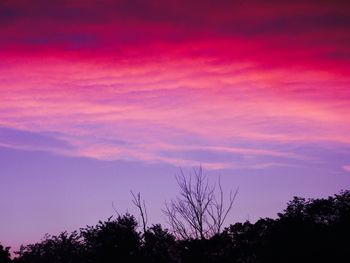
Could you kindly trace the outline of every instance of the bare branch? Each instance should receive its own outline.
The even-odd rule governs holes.
[[[227,206],[225,208],[224,199],[224,193],[221,184],[220,177],[219,179],[217,191],[215,186],[210,186],[208,179],[203,173],[202,166],[198,169],[194,169],[194,176],[190,175],[186,177],[182,169],[180,171],[175,177],[180,190],[180,196],[168,203],[166,203],[163,212],[167,218],[170,227],[177,238],[187,239],[190,238],[197,238],[204,239],[214,235],[220,233],[227,216],[231,210],[235,198],[238,192],[238,189],[233,195],[231,191]],[[218,190],[218,199],[215,195]]]
[[[146,233],[147,227],[148,216],[147,215],[146,205],[144,200],[141,201],[141,195],[139,191],[136,196],[133,192],[132,190],[131,193],[133,197],[132,201],[134,205],[138,208],[142,221],[142,225],[144,233]]]
[[[112,207],[115,212],[116,212],[117,216],[120,216],[120,214],[118,210],[116,208],[114,204],[114,202],[112,202]]]

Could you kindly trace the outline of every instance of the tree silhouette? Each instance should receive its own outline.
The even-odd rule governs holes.
[[[123,216],[118,216],[117,220],[111,220],[111,218],[104,222],[100,221],[95,227],[88,226],[84,229],[81,229],[81,236],[82,236],[84,245],[87,251],[88,262],[95,263],[120,262],[134,262],[138,260],[139,256],[141,241],[140,235],[137,231],[137,220],[131,215],[127,214]]]
[[[84,249],[79,239],[79,234],[76,232],[69,234],[67,232],[63,232],[57,236],[46,235],[43,240],[39,243],[29,245],[25,246],[21,246],[20,250],[15,253],[19,256],[15,260],[15,262],[26,263],[42,263],[46,262],[57,263],[74,263],[72,262],[82,263],[85,261],[83,257]]]
[[[9,253],[10,248],[8,247],[3,247],[0,242],[0,262],[3,263],[9,263],[11,262],[10,251]]]
[[[176,255],[176,244],[174,236],[170,234],[167,230],[165,230],[158,224],[156,224],[147,229],[144,235],[144,240],[143,253],[145,261],[146,262],[160,263],[163,262],[178,262]]]
[[[227,216],[231,209],[238,190],[234,193],[230,192],[229,200],[226,208],[224,205],[224,193],[219,179],[218,185],[219,189],[218,198],[215,186],[210,186],[207,178],[203,173],[202,166],[198,170],[194,169],[194,178],[191,174],[188,179],[180,168],[180,173],[176,177],[177,182],[180,189],[180,196],[168,203],[163,211],[167,218],[173,233],[177,238],[186,239],[194,238],[199,239],[205,239],[217,234],[219,234]]]
[[[154,263],[169,262],[185,263],[190,262],[215,263],[237,262],[241,263],[320,262],[330,262],[345,263],[350,262],[350,191],[343,191],[336,195],[322,199],[308,199],[296,197],[288,203],[286,209],[280,213],[276,219],[262,218],[254,223],[247,221],[243,223],[236,223],[227,227],[221,232],[205,238],[200,236],[186,239],[176,239],[175,236],[159,225],[153,225],[147,228],[143,235],[137,231],[137,222],[132,215],[126,214],[115,219],[110,218],[104,222],[100,221],[96,226],[88,226],[70,234],[64,232],[56,236],[46,235],[43,240],[37,243],[21,247],[20,251],[16,252],[17,256],[11,262],[9,249],[0,245],[0,263],[101,263],[124,262],[150,262]],[[135,195],[137,203],[141,204],[141,199]],[[213,189],[208,187],[203,189]]]

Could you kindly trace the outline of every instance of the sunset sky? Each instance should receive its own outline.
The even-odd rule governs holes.
[[[325,197],[350,188],[350,6],[348,1],[297,1],[161,0],[84,0],[0,0],[0,243],[17,248],[21,244],[39,241],[45,233],[56,234],[65,230],[71,231],[116,214],[111,204],[120,212],[137,212],[132,206],[130,191],[141,192],[148,206],[150,223],[166,223],[161,211],[165,201],[175,197],[178,191],[174,175],[182,168],[188,174],[201,164],[212,183],[220,176],[225,190],[240,188],[228,223],[275,216],[293,196]]]

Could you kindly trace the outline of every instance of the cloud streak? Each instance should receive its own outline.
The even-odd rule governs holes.
[[[233,63],[217,66],[205,60],[196,60],[184,58],[176,60],[162,59],[157,62],[136,65],[131,62],[127,64],[89,64],[85,62],[71,62],[64,60],[48,59],[44,65],[37,61],[28,64],[13,62],[6,70],[1,87],[3,99],[0,108],[3,113],[0,122],[3,126],[35,132],[60,132],[60,137],[76,148],[70,153],[100,159],[123,159],[158,160],[175,164],[180,162],[160,155],[163,150],[175,151],[182,145],[189,144],[181,150],[190,150],[201,148],[210,151],[232,152],[242,154],[296,157],[296,153],[285,154],[278,151],[270,151],[265,149],[270,142],[287,143],[319,143],[332,142],[349,144],[348,93],[349,78],[319,71],[313,71],[301,73],[290,70],[267,70],[250,65]],[[241,140],[264,143],[261,149],[239,148],[234,145]],[[337,85],[342,96],[342,100],[330,95]],[[114,145],[112,141],[117,139],[128,143],[124,145]],[[286,87],[282,83],[289,83]]]

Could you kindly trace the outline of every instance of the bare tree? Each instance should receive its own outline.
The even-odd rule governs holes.
[[[133,197],[132,201],[134,205],[138,208],[141,218],[142,222],[143,232],[146,233],[147,227],[148,216],[147,215],[146,205],[144,200],[141,200],[141,195],[139,191],[136,196],[131,190],[131,193]]]
[[[177,182],[180,189],[180,195],[169,203],[166,202],[163,212],[166,216],[171,229],[174,234],[177,238],[184,239],[194,238],[201,239],[209,238],[210,237],[221,232],[222,227],[229,212],[231,211],[233,203],[238,192],[238,188],[234,193],[231,190],[227,205],[224,204],[224,194],[219,177],[218,183],[218,191],[215,185],[210,187],[207,177],[203,174],[203,170],[200,166],[198,170],[194,169],[194,179],[192,175],[186,177],[181,168],[179,173],[176,177]]]

